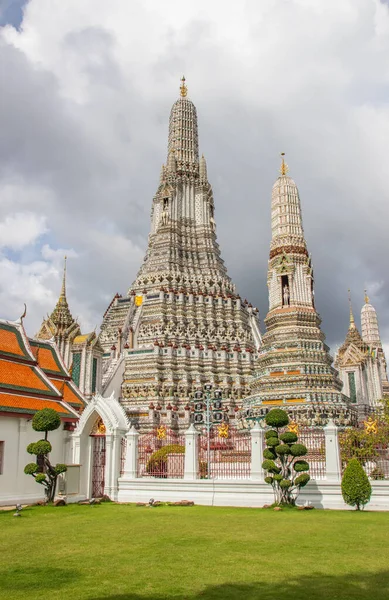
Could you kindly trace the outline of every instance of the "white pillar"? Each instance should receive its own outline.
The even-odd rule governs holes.
[[[331,418],[328,423],[324,428],[325,438],[326,466],[326,479],[333,481],[341,481],[341,462],[338,435],[338,428],[332,420]]]
[[[251,479],[257,481],[264,481],[264,472],[262,468],[263,458],[263,447],[264,431],[257,422],[254,427],[250,430],[251,438]]]
[[[189,480],[193,480],[197,479],[198,455],[198,438],[199,434],[192,423],[188,429],[185,433],[185,458],[184,475],[184,479]]]
[[[137,477],[138,457],[138,442],[139,434],[132,424],[129,431],[126,435],[127,444],[124,471],[123,477],[127,479],[134,479]]]

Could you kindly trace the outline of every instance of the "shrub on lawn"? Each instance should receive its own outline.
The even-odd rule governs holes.
[[[300,460],[295,461],[295,458],[306,455],[308,451],[304,445],[298,443],[298,438],[297,434],[290,432],[279,433],[279,429],[289,423],[287,412],[280,409],[273,409],[265,416],[265,421],[272,429],[265,433],[265,440],[267,447],[264,451],[264,460],[262,467],[268,474],[265,478],[265,482],[272,486],[276,505],[285,505],[294,506],[300,489],[306,485],[311,477],[303,471],[309,471],[309,465],[306,461]]]
[[[147,473],[158,477],[166,477],[167,458],[171,454],[181,454],[185,453],[185,446],[176,444],[171,444],[163,447],[154,452],[150,457],[147,463],[146,468]]]
[[[368,478],[362,466],[357,458],[353,458],[349,462],[344,472],[342,479],[341,486],[343,498],[346,503],[351,506],[356,506],[356,510],[359,510],[365,506],[370,500],[372,489]]]
[[[54,500],[58,476],[67,470],[67,466],[63,464],[52,465],[48,456],[52,449],[51,443],[47,439],[47,432],[58,429],[61,423],[60,417],[56,411],[50,408],[46,408],[36,412],[32,420],[32,426],[35,431],[45,432],[45,439],[30,443],[27,447],[27,453],[37,456],[37,462],[28,464],[24,469],[25,474],[33,476],[36,482],[44,486],[46,498],[49,503]]]

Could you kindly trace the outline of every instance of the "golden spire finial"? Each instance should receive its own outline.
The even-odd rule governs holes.
[[[181,79],[180,93],[181,97],[186,97],[187,95],[187,87],[185,83],[186,80],[184,74]]]
[[[369,304],[370,300],[367,294],[367,290],[365,288],[364,292],[365,296],[364,295],[365,304]]]
[[[283,152],[281,153],[282,161],[280,171],[281,176],[285,176],[288,173],[289,169],[288,165],[286,164],[284,159],[285,153]]]
[[[355,326],[355,321],[352,309],[351,296],[351,292],[349,288],[348,291],[348,296],[350,311],[350,328],[354,328]]]
[[[61,290],[60,297],[66,298],[66,271],[67,257],[65,254],[64,260],[64,264],[63,277],[62,286]]]

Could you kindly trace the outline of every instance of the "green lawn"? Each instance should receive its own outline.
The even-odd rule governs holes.
[[[291,511],[275,512],[271,510],[198,507],[166,507],[150,508],[127,505],[102,504],[96,506],[38,507],[24,509],[20,518],[13,518],[13,512],[0,512],[0,597],[9,599],[38,600],[70,599],[117,600],[197,599],[228,600],[233,598],[269,600],[388,600],[389,593],[389,514],[368,512],[308,511]]]

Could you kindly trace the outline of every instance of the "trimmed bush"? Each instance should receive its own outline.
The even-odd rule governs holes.
[[[307,454],[308,451],[305,445],[297,443],[293,444],[290,446],[291,454],[295,457],[303,456]]]
[[[167,458],[169,454],[185,453],[185,446],[176,444],[173,444],[164,446],[153,453],[148,461],[146,466],[146,470],[149,474],[153,474],[153,472],[158,472],[162,473],[167,463]]]
[[[278,437],[278,432],[276,430],[272,429],[265,431],[265,438],[267,441],[267,438]]]
[[[267,445],[270,446],[274,446],[272,447],[279,445],[279,439],[275,437],[271,437],[266,440]]]
[[[38,469],[38,465],[35,463],[30,463],[26,465],[24,469],[24,473],[28,475],[34,475],[37,471]]]
[[[306,473],[302,473],[302,474],[298,476],[295,480],[294,484],[300,487],[300,488],[306,486],[310,479],[310,476]]]
[[[279,409],[272,409],[267,414],[265,418],[266,424],[271,427],[278,428],[286,426],[289,422],[289,418],[285,410]]]
[[[279,439],[283,442],[289,444],[291,444],[297,442],[298,438],[297,434],[296,434],[292,432],[286,432],[281,434],[280,433]]]
[[[289,445],[287,444],[282,444],[275,447],[275,451],[279,456],[283,455],[287,455],[291,454],[291,450]]]
[[[48,454],[52,451],[52,447],[50,442],[46,440],[40,440],[36,442],[29,444],[27,450],[30,454],[39,455],[44,455]]]
[[[296,461],[293,466],[294,466],[295,471],[298,472],[308,471],[309,469],[309,465],[306,461],[300,460],[298,461]]]
[[[290,488],[292,485],[292,480],[282,479],[279,484],[281,488],[286,489]]]
[[[310,478],[308,474],[303,472],[309,470],[309,464],[303,460],[298,461],[294,464],[295,458],[307,454],[308,450],[304,445],[298,443],[298,437],[296,433],[287,431],[282,433],[278,431],[280,427],[283,427],[289,423],[289,418],[286,412],[280,409],[274,409],[269,412],[265,418],[266,423],[271,427],[265,434],[265,440],[267,447],[264,451],[263,455],[265,459],[262,464],[262,468],[268,473],[264,481],[272,486],[276,504],[294,506],[299,490],[307,484]]]
[[[276,453],[273,448],[266,448],[263,452],[264,459],[275,460],[277,457]]]
[[[64,464],[62,464],[58,463],[54,468],[54,469],[57,474],[58,475],[62,473],[67,471],[67,466]]]
[[[67,466],[63,464],[52,465],[48,457],[49,454],[52,450],[52,445],[47,439],[47,432],[60,428],[61,420],[57,412],[54,409],[46,408],[36,412],[32,420],[32,426],[35,431],[45,432],[45,438],[27,445],[27,453],[38,456],[37,463],[29,463],[24,470],[25,474],[29,475],[34,477],[36,482],[44,486],[45,490],[46,500],[51,503],[54,500],[58,475],[63,472],[67,471]]]
[[[274,460],[268,460],[270,459],[263,461],[262,466],[263,469],[267,471],[269,471],[272,469],[276,468],[276,462],[275,464]]]
[[[372,491],[371,485],[367,476],[362,466],[357,458],[354,458],[349,461],[342,478],[341,486],[343,498],[346,503],[351,506],[355,506],[358,511],[369,502]]]
[[[35,413],[35,414],[32,420],[32,426],[35,431],[44,431],[44,432],[56,430],[60,427],[61,421],[59,416],[57,412],[53,409],[49,408],[45,408]]]

